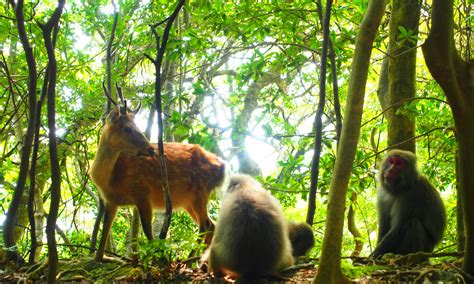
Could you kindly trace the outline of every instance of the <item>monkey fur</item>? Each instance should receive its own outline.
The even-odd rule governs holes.
[[[379,257],[386,253],[405,254],[417,252],[432,252],[436,244],[441,241],[446,225],[446,214],[442,199],[439,194],[425,176],[420,173],[417,168],[415,154],[408,151],[398,150],[393,150],[388,152],[381,165],[378,178],[379,184],[377,195],[377,205],[379,221],[378,241],[376,247],[370,256]]]
[[[285,268],[294,264],[287,225],[278,202],[269,192],[265,191],[257,181],[248,175],[239,174],[231,177],[226,191],[224,195],[212,242],[203,259],[208,261],[210,269],[217,274],[225,274],[249,279],[275,274]]]
[[[292,255],[295,257],[302,256],[306,255],[309,250],[314,246],[315,240],[312,229],[310,225],[306,223],[295,223],[289,222],[288,225],[289,236],[292,247]]]

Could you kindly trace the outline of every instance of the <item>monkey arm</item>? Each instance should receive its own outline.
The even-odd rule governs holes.
[[[380,244],[384,236],[389,232],[390,228],[390,219],[391,221],[390,212],[390,208],[391,208],[393,204],[388,200],[379,199],[377,206],[378,213],[379,219],[378,217],[379,226],[378,231],[377,244]]]
[[[376,258],[386,253],[393,252],[397,250],[401,239],[403,238],[403,233],[405,230],[403,226],[402,225],[398,225],[390,229],[388,233],[382,236],[379,236],[379,241],[377,246],[373,252],[372,252],[371,256]]]
[[[378,236],[377,240],[377,244],[380,244],[385,235],[389,232],[390,228],[390,216],[387,214],[380,214],[379,221]]]

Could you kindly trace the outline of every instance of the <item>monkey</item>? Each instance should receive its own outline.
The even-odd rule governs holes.
[[[291,243],[292,249],[292,255],[295,257],[303,256],[315,245],[315,240],[312,229],[310,225],[306,223],[298,223],[288,222],[289,239]]]
[[[223,195],[221,208],[218,216],[213,239],[208,249],[203,256],[203,261],[207,260],[210,268],[217,275],[225,274],[243,279],[253,279],[268,275],[273,275],[285,268],[294,264],[288,230],[288,222],[284,219],[282,211],[276,199],[268,192],[253,178],[247,175],[238,174],[229,178],[228,186]]]
[[[439,194],[426,177],[418,171],[416,155],[411,152],[402,150],[392,150],[387,153],[380,167],[378,178],[379,185],[377,193],[377,205],[379,225],[377,246],[370,256],[377,258],[387,253],[404,254],[419,252],[432,252],[436,244],[441,241],[446,225],[446,214],[442,199]]]

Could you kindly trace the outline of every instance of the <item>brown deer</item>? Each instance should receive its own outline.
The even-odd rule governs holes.
[[[101,239],[95,258],[100,262],[103,258],[106,241],[119,206],[136,206],[139,213],[144,233],[149,240],[153,239],[151,222],[153,208],[164,208],[165,204],[162,186],[160,167],[157,155],[157,145],[150,144],[144,135],[134,123],[134,116],[138,110],[130,111],[121,93],[121,89],[117,87],[117,92],[124,106],[119,106],[108,94],[108,90],[104,87],[105,93],[115,106],[106,119],[105,125],[102,130],[96,155],[93,162],[90,174],[93,181],[97,186],[100,194],[105,204],[105,214]],[[222,185],[225,175],[225,164],[215,155],[205,150],[198,145],[179,143],[164,143],[164,151],[168,175],[171,200],[173,208],[184,208],[199,226],[199,232],[204,233],[206,245],[210,243],[214,226],[208,215],[207,208],[209,197],[213,189]]]

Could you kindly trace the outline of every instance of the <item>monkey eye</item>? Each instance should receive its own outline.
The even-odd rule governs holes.
[[[390,157],[388,161],[389,163],[398,167],[404,166],[405,162],[406,161],[399,157]]]

